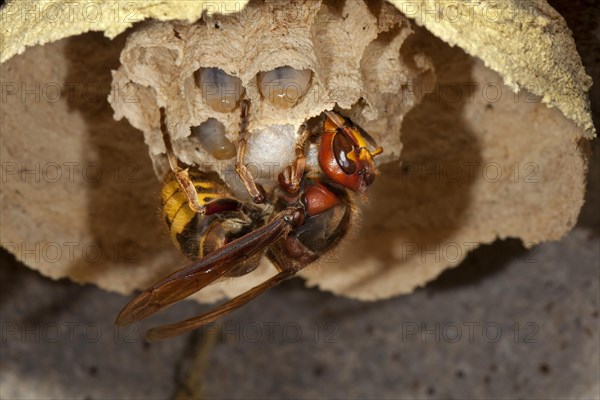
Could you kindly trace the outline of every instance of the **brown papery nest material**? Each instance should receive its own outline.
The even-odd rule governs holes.
[[[186,263],[169,241],[158,215],[160,180],[165,170],[164,148],[159,127],[158,106],[166,106],[176,154],[181,161],[218,172],[233,187],[232,160],[217,160],[194,141],[189,129],[213,118],[223,123],[229,140],[236,141],[239,124],[239,109],[224,113],[209,108],[193,75],[202,68],[217,67],[238,78],[252,102],[251,131],[285,123],[296,127],[307,119],[335,107],[367,130],[386,150],[379,162],[381,171],[362,209],[361,220],[352,237],[339,250],[301,273],[308,283],[340,295],[369,300],[407,293],[463,260],[470,250],[499,238],[518,237],[528,246],[547,240],[557,240],[573,227],[582,204],[585,184],[587,138],[594,136],[586,93],[590,85],[563,19],[543,1],[525,9],[509,1],[514,16],[490,24],[490,3],[484,1],[469,11],[468,18],[429,20],[403,2],[266,2],[220,10],[207,8],[207,2],[138,3],[136,21],[148,16],[164,21],[144,21],[112,41],[93,33],[58,40],[61,34],[42,19],[28,22],[18,17],[21,2],[8,2],[4,10],[2,77],[7,91],[2,113],[2,245],[26,264],[53,278],[67,277],[124,293],[147,286],[166,273]],[[308,92],[292,109],[281,110],[266,101],[258,90],[257,75],[283,65],[312,71]],[[282,168],[291,156],[285,152],[268,153],[275,139],[281,148],[290,148],[294,136],[253,136],[249,144],[248,161]],[[208,287],[197,298],[207,302],[244,291],[273,272],[267,264],[243,279],[231,279]],[[131,24],[101,16],[95,26],[80,18],[69,24],[69,35],[102,29],[111,39]],[[39,98],[23,89],[39,90]],[[431,9],[440,3],[421,2]],[[26,45],[49,43],[24,50]]]

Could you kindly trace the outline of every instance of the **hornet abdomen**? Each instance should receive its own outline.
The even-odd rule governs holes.
[[[196,260],[221,247],[226,243],[246,233],[250,227],[246,216],[240,211],[225,211],[209,215],[202,215],[191,209],[187,198],[176,179],[174,174],[170,173],[165,178],[162,189],[162,213],[172,240],[183,253],[192,260]],[[203,206],[216,201],[227,201],[234,198],[231,193],[220,180],[215,173],[207,173],[193,169],[188,172],[198,195],[198,203]]]

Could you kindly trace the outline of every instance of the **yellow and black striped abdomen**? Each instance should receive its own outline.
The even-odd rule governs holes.
[[[200,215],[190,208],[187,198],[173,174],[169,173],[166,177],[162,189],[162,206],[163,216],[169,230],[171,238],[184,254],[192,259],[197,259],[206,254],[204,243],[210,231],[215,231],[215,225],[222,223],[217,215]],[[204,173],[196,170],[190,170],[190,177],[197,191],[199,204],[203,205],[220,198],[232,198],[231,194],[218,179],[215,174]]]

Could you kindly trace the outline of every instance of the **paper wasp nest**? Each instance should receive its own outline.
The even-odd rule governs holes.
[[[122,89],[109,98],[118,120],[124,116],[137,128],[143,131],[158,175],[162,176],[167,166],[157,107],[167,107],[167,121],[178,158],[186,164],[217,171],[230,186],[241,185],[232,172],[235,161],[235,147],[240,127],[240,98],[251,99],[249,130],[251,134],[246,160],[263,185],[274,183],[279,171],[293,159],[296,133],[302,123],[337,105],[374,136],[386,150],[382,161],[399,160],[401,148],[399,135],[385,135],[386,132],[399,132],[403,117],[419,99],[420,93],[426,85],[433,86],[433,69],[429,59],[423,54],[415,51],[400,55],[400,49],[412,31],[410,21],[391,5],[383,2],[378,19],[363,2],[349,2],[345,5],[322,4],[319,0],[291,5],[281,2],[251,3],[239,14],[205,16],[198,23],[151,22],[131,35],[121,55],[122,66],[113,74],[115,86]],[[140,96],[140,101],[127,101],[128,92]],[[239,189],[239,196],[248,195]]]
[[[205,3],[180,2],[149,6],[138,15],[178,21],[145,21],[112,43],[88,34],[88,41],[73,38],[51,44],[55,51],[45,54],[42,47],[33,48],[2,65],[8,80],[31,82],[33,78],[67,82],[79,79],[97,79],[103,88],[110,88],[109,104],[84,104],[79,96],[52,103],[25,103],[10,97],[3,115],[3,159],[26,165],[28,160],[95,162],[114,173],[114,179],[62,181],[41,187],[7,174],[3,184],[3,245],[29,265],[54,278],[66,276],[122,292],[142,288],[186,262],[170,243],[157,216],[161,178],[167,167],[157,107],[165,107],[175,152],[181,162],[217,172],[242,197],[233,167],[240,120],[239,98],[251,99],[249,148],[246,159],[266,186],[292,157],[297,127],[306,120],[334,107],[367,130],[386,151],[377,161],[381,171],[369,193],[356,230],[338,251],[302,273],[309,283],[341,295],[374,300],[408,292],[434,278],[445,268],[456,265],[474,248],[497,238],[520,237],[526,245],[561,238],[574,224],[583,200],[586,164],[584,138],[593,136],[585,94],[590,84],[561,18],[543,2],[521,20],[489,27],[476,18],[468,25],[422,20],[401,2],[312,0],[303,2],[254,2],[229,8],[227,14],[207,9]],[[34,260],[22,251],[22,243],[70,243],[75,236],[78,243],[101,243],[101,249],[119,250],[116,256],[62,258],[53,261],[43,257]],[[215,284],[199,294],[204,301],[240,293],[272,273],[266,264],[252,275]],[[507,34],[511,29],[539,44],[520,56],[496,54],[484,45],[504,36],[506,40],[499,46],[518,47],[525,40]],[[400,9],[449,43],[457,43],[504,75],[505,80],[479,60],[447,45],[403,14]],[[23,50],[23,45],[57,39],[53,30],[48,39],[9,42],[10,55]],[[102,20],[100,26],[111,37],[128,27]],[[133,264],[123,257],[121,243],[135,243]],[[29,74],[41,56],[53,67]],[[560,47],[546,47],[551,26]],[[42,134],[49,144],[42,150],[33,145]],[[82,33],[90,28],[84,20],[71,33]],[[282,102],[278,87],[294,88]],[[140,145],[138,133],[131,126],[143,132],[146,146]],[[24,160],[13,156],[28,147]],[[53,223],[37,225],[35,221],[46,221],[51,213]],[[22,134],[4,138],[6,130]],[[530,89],[513,94],[514,87]],[[15,23],[14,36],[23,29]],[[152,163],[146,163],[148,149]]]
[[[385,150],[384,155],[378,158],[379,163],[398,161],[401,153],[400,130],[404,116],[418,102],[425,87],[433,88],[434,74],[430,58],[413,49],[399,50],[413,31],[410,21],[389,3],[383,3],[375,16],[364,2],[349,2],[344,5],[311,1],[292,5],[282,2],[251,3],[239,14],[204,16],[198,23],[152,22],[130,35],[121,55],[121,67],[113,73],[115,87],[125,89],[116,92],[109,98],[117,119],[125,117],[137,128],[144,132],[157,175],[162,178],[169,169],[160,124],[158,107],[165,107],[172,141],[177,158],[186,164],[217,172],[239,198],[251,200],[235,171],[235,150],[240,128],[240,98],[250,99],[249,138],[246,161],[259,182],[269,191],[276,183],[279,172],[293,160],[298,129],[305,121],[337,106],[370,133]],[[312,144],[308,154],[310,164],[316,169],[316,144]],[[140,94],[140,101],[125,102],[128,93]],[[329,263],[340,261],[340,251],[327,256]],[[355,236],[361,236],[359,226]],[[258,274],[257,280],[265,279]]]

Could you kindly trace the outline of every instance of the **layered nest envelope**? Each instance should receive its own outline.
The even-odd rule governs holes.
[[[587,95],[592,80],[585,74],[570,32],[561,16],[543,1],[529,2],[514,1],[465,3],[426,1],[336,1],[168,2],[140,1],[123,4],[98,0],[91,11],[57,3],[9,0],[2,9],[2,186],[2,245],[28,266],[54,279],[65,277],[122,293],[141,289],[188,262],[171,243],[159,213],[161,178],[167,169],[157,107],[165,107],[174,150],[183,163],[218,172],[232,188],[236,184],[231,151],[215,152],[195,134],[204,128],[219,133],[225,149],[237,140],[240,120],[239,106],[216,107],[201,89],[201,79],[233,79],[242,94],[252,100],[247,162],[273,166],[267,175],[255,172],[264,183],[292,158],[296,129],[306,120],[333,108],[367,130],[385,150],[377,159],[380,171],[349,237],[340,248],[300,273],[308,285],[352,298],[372,300],[410,292],[459,263],[477,246],[510,237],[520,238],[526,246],[563,237],[574,225],[583,202],[589,140],[594,137]],[[241,279],[229,279],[213,285],[194,296],[200,301],[212,301],[245,291],[275,272],[265,259],[259,269]],[[262,82],[279,67],[296,72],[301,80],[295,101],[287,108],[274,104]],[[41,18],[24,18],[28,6]]]

